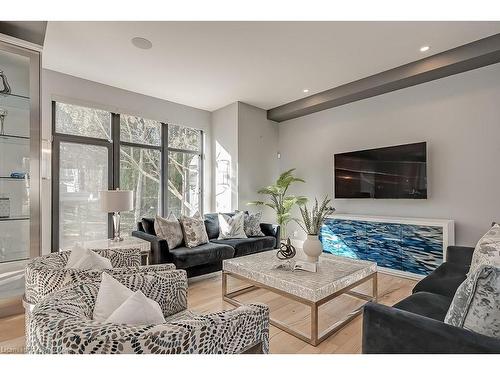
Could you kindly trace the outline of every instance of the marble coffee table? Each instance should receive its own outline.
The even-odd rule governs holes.
[[[377,265],[373,262],[351,259],[323,253],[320,257],[317,273],[313,273],[305,271],[293,271],[281,269],[275,269],[274,266],[284,262],[276,259],[276,250],[264,252],[223,261],[222,295],[224,300],[236,306],[243,305],[235,297],[259,288],[268,290],[311,307],[311,327],[310,336],[308,337],[282,322],[270,318],[270,323],[280,329],[314,346],[317,345],[336,332],[361,313],[362,307],[353,311],[332,325],[323,332],[319,332],[318,325],[318,307],[344,294],[368,301],[375,301],[377,297]],[[243,281],[251,286],[228,292],[228,277],[233,277]],[[372,282],[372,295],[367,295],[351,290],[366,282]]]

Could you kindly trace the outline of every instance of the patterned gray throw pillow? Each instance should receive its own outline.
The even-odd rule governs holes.
[[[500,338],[500,268],[488,266],[482,266],[479,271],[474,274],[469,276],[458,288],[445,318],[444,322],[451,325],[464,328],[484,335],[496,338]]]
[[[185,247],[192,248],[209,242],[208,236],[206,230],[204,221],[199,212],[197,212],[191,217],[182,215],[180,220],[182,227],[184,237]]]
[[[247,238],[244,229],[244,212],[237,212],[234,216],[218,213],[219,229],[219,234],[218,239],[236,239]]]
[[[157,215],[156,215],[154,223],[154,228],[158,238],[166,239],[169,249],[174,249],[182,244],[183,240],[183,233],[181,225],[179,221],[172,212],[167,218],[163,218]]]
[[[472,275],[477,271],[484,265],[489,265],[497,267],[500,267],[500,224],[495,224],[478,242],[474,250],[470,268],[468,275]]]
[[[244,216],[244,228],[245,234],[249,237],[261,236],[265,236],[260,227],[260,225],[262,214],[263,213],[259,212],[254,214],[250,213],[245,213]]]

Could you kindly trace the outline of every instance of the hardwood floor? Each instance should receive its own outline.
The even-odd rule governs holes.
[[[336,334],[330,337],[316,347],[310,345],[272,326],[270,330],[270,353],[361,353],[361,330],[362,316],[358,316],[351,322]],[[309,309],[305,306],[270,292],[262,290],[257,290],[238,297],[242,302],[261,302],[270,306],[272,316],[287,323],[304,332],[308,332],[309,326]],[[223,301],[221,297],[221,275],[218,273],[189,281],[188,308],[199,313],[208,313],[233,308],[233,306]],[[0,353],[22,353],[24,349],[24,314],[18,314],[0,319]],[[417,281],[378,273],[378,302],[387,305],[392,305],[410,294]],[[337,320],[341,316],[359,306],[361,301],[351,297],[343,296],[324,305],[319,312],[320,324],[322,330]],[[238,288],[243,284],[231,278],[228,284],[230,288]],[[368,292],[371,285],[367,284],[355,290]]]

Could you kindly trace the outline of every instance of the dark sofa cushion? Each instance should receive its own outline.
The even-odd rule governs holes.
[[[406,298],[393,306],[393,307],[410,312],[436,320],[443,321],[446,315],[452,300],[452,298],[437,294],[426,292],[418,292]]]
[[[276,241],[275,237],[266,236],[264,237],[252,237],[241,239],[212,240],[211,242],[220,244],[224,244],[229,245],[235,249],[235,257],[237,257],[272,249],[275,247]]]
[[[169,251],[169,255],[177,268],[185,269],[190,267],[217,262],[225,259],[229,259],[234,257],[235,250],[230,246],[211,242],[192,248],[182,247],[176,248]]]
[[[468,267],[460,264],[456,264],[448,262],[444,262],[429,275],[416,284],[413,289],[413,293],[422,292],[427,292],[434,293],[449,297],[453,297],[459,285],[466,279],[466,275],[468,271]]]
[[[141,221],[144,231],[148,234],[150,234],[156,236],[156,233],[154,227],[154,218],[142,218]]]
[[[218,214],[216,213],[209,213],[204,215],[205,226],[206,228],[207,234],[209,239],[214,239],[218,238],[219,232]]]

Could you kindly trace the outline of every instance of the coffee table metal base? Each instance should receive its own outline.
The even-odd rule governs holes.
[[[237,307],[244,304],[233,298],[257,289],[265,289],[311,307],[311,331],[309,337],[295,330],[290,326],[278,320],[270,318],[270,324],[314,346],[316,346],[329,337],[337,332],[362,312],[362,306],[349,313],[342,319],[333,324],[320,334],[318,324],[318,310],[320,306],[344,294],[364,300],[368,302],[377,300],[377,274],[376,272],[316,302],[307,300],[277,289],[257,282],[231,272],[223,271],[222,276],[222,288],[223,300]],[[227,285],[228,275],[252,285],[228,293]],[[362,284],[371,280],[372,284],[372,295],[368,295],[351,290]]]

